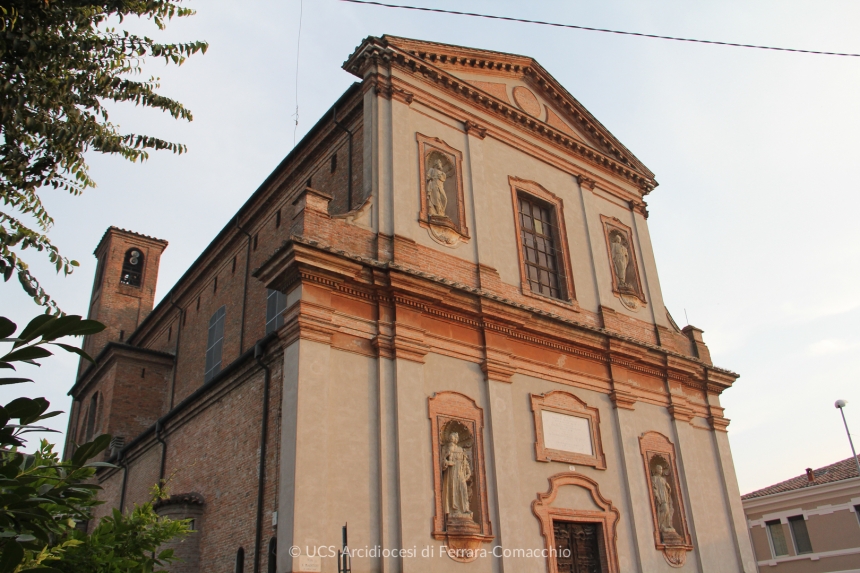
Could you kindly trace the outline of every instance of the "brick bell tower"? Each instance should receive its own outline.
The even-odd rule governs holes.
[[[160,257],[169,242],[111,226],[108,228],[94,252],[98,262],[89,308],[88,317],[103,323],[108,327],[100,333],[86,337],[83,348],[91,356],[95,358],[109,342],[124,342],[153,309]],[[82,361],[79,367],[78,377],[90,366],[88,362]]]

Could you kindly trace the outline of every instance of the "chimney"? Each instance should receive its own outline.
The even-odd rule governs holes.
[[[810,485],[815,483],[815,477],[814,470],[811,468],[806,468],[806,474],[809,486]]]
[[[168,245],[167,241],[109,226],[94,253],[98,261],[88,314],[89,318],[103,323],[108,327],[100,333],[86,337],[83,348],[94,359],[110,342],[121,342],[128,339],[147,315],[152,311],[161,253]],[[78,372],[79,377],[88,367],[89,363],[82,360]]]

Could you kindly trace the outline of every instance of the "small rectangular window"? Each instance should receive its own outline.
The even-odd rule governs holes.
[[[258,246],[258,234],[255,234],[253,240],[253,250],[256,251]]]
[[[231,273],[235,273],[236,269],[237,259],[234,255],[232,262],[232,268]]]
[[[172,326],[170,326],[168,330],[168,332],[167,341],[169,342],[171,341],[172,333]]]
[[[281,211],[280,209],[276,212],[276,216],[275,223],[276,228],[279,228],[281,224]]]
[[[553,207],[521,193],[518,200],[523,256],[527,280],[532,292],[558,299],[564,299],[564,287],[559,272],[560,255],[557,248],[558,235],[554,221]]]
[[[334,153],[331,158],[331,162],[330,171],[331,173],[335,173],[337,169],[337,155],[338,154]]]
[[[804,516],[803,515],[789,517],[788,519],[797,555],[798,554],[813,553],[813,551]]]
[[[266,324],[266,334],[278,330],[283,324],[283,313],[286,309],[286,294],[276,290],[271,289],[267,289]]]
[[[218,283],[218,279],[219,278],[215,277],[213,283],[213,293],[217,293]]]
[[[783,528],[780,520],[766,521],[767,531],[774,557],[776,557],[788,555],[788,550]]]

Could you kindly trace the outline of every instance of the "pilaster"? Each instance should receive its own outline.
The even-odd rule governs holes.
[[[494,544],[507,548],[530,547],[529,537],[525,534],[534,524],[531,519],[525,520],[522,505],[522,488],[519,471],[517,434],[522,430],[516,426],[513,414],[514,406],[512,386],[509,379],[502,381],[491,378],[487,372],[487,380],[489,400],[488,433],[488,445],[492,452],[492,472],[494,479],[496,496],[494,501],[497,523],[497,538]],[[503,555],[500,559],[500,572],[505,573],[543,573],[545,569],[545,560],[520,558],[510,555]]]

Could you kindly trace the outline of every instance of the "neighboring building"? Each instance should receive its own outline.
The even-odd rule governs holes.
[[[741,496],[759,569],[771,573],[860,573],[860,481],[854,459],[850,458],[818,469],[808,468],[805,474]]]
[[[596,572],[754,572],[755,563],[746,528],[719,396],[738,376],[713,365],[700,328],[677,328],[663,302],[643,199],[656,185],[653,174],[535,61],[527,57],[385,36],[366,38],[343,66],[361,80],[350,88],[251,197],[153,310],[152,295],[164,242],[111,227],[96,250],[99,263],[89,316],[111,326],[84,343],[99,365],[84,366],[70,393],[74,398],[66,450],[101,431],[115,435],[111,457],[119,467],[99,472],[105,502],[95,517],[145,499],[152,484],[170,476],[171,498],[158,503],[162,514],[194,518],[197,532],[182,548],[182,572],[336,571],[334,552],[314,546],[340,546],[342,524],[348,522],[353,571]]]

